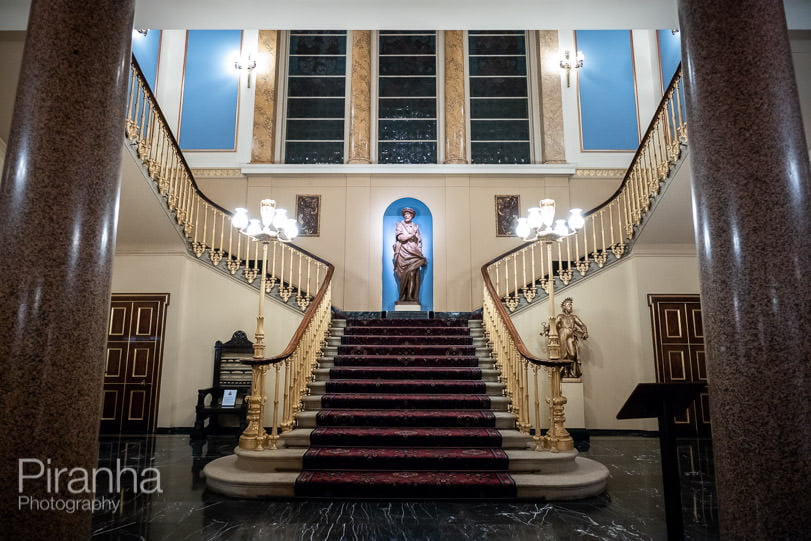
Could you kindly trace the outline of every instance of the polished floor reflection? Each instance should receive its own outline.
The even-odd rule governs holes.
[[[479,502],[339,501],[233,500],[208,492],[199,473],[206,461],[231,452],[234,442],[225,439],[192,448],[186,435],[159,435],[145,438],[103,438],[100,445],[100,467],[128,467],[139,473],[150,467],[160,472],[161,492],[123,487],[122,492],[96,495],[120,503],[117,510],[94,514],[94,539],[205,540],[233,539],[314,540],[515,540],[596,539],[649,540],[666,539],[658,439],[645,437],[591,437],[591,448],[582,455],[605,464],[611,470],[606,494],[576,502]],[[686,539],[703,540],[718,539],[710,443],[706,440],[679,441],[679,458]]]

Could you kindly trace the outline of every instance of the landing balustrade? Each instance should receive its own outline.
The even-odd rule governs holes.
[[[573,441],[565,427],[565,398],[562,394],[561,371],[567,362],[554,360],[552,353],[546,360],[537,357],[528,351],[510,318],[510,313],[538,304],[538,300],[547,298],[550,289],[556,291],[628,254],[639,231],[639,227],[650,212],[662,186],[681,157],[683,148],[687,141],[687,125],[684,113],[684,92],[682,75],[680,67],[669,84],[626,174],[618,190],[603,204],[584,214],[585,226],[574,234],[558,242],[550,257],[540,241],[529,242],[482,266],[483,285],[483,321],[486,334],[507,389],[520,430],[534,433],[537,450],[563,451],[573,449]],[[541,395],[539,373],[546,370],[549,374],[551,396],[546,400],[549,411],[550,427],[544,436],[540,437]]]
[[[249,450],[274,449],[280,433],[292,428],[328,333],[331,319],[331,280],[334,270],[333,265],[293,245],[273,240],[268,247],[267,267],[263,269],[260,242],[241,233],[232,226],[232,214],[209,199],[201,192],[166,120],[134,57],[131,66],[126,118],[126,137],[133,147],[155,189],[185,240],[188,250],[200,261],[259,288],[262,293],[303,312],[303,318],[284,352],[268,358],[260,349],[251,360],[243,361],[252,366],[252,387],[248,397],[247,428],[240,438],[240,447]],[[265,430],[265,405],[268,400],[265,380],[269,367],[273,367],[271,429],[270,435]]]

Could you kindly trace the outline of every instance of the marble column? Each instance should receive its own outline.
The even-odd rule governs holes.
[[[701,288],[721,537],[725,539],[803,539],[811,533],[811,302],[811,176],[782,2],[751,0],[680,0],[678,9],[682,35],[682,54],[687,82],[687,114]]]
[[[355,30],[350,33],[352,38],[351,61],[350,114],[349,151],[348,164],[371,164],[371,150],[370,146],[371,132],[371,31],[361,31]]]
[[[257,53],[269,63],[261,72],[257,73],[254,81],[255,85],[254,116],[251,163],[273,163],[275,151],[276,118],[277,98],[277,71],[279,50],[278,46],[279,32],[275,30],[259,30]]]
[[[86,3],[69,0],[33,0],[31,8],[0,194],[0,233],[5,261],[0,288],[0,361],[0,401],[2,504],[3,537],[10,539],[89,539],[91,514],[86,511],[42,510],[66,500],[94,500],[79,484],[68,485],[67,480],[82,477],[75,467],[88,471],[97,466],[98,438],[113,254],[115,245],[121,158],[124,141],[124,119],[134,5],[134,0],[98,0]],[[56,468],[66,468],[59,486],[46,484],[47,473],[54,479]],[[22,458],[23,474],[39,478],[21,479],[17,471]]]
[[[559,39],[557,30],[537,31],[540,69],[540,77],[541,163],[566,163],[565,150],[561,80],[561,71],[559,63]]]
[[[466,124],[465,69],[464,44],[464,31],[444,31],[444,49],[445,53],[444,66],[444,85],[445,157],[444,164],[468,164],[467,156]]]

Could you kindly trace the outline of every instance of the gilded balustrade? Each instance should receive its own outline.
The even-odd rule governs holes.
[[[190,251],[201,261],[208,261],[212,266],[252,284],[259,278],[264,287],[262,294],[270,294],[284,303],[297,306],[303,313],[303,319],[284,351],[273,357],[258,356],[244,363],[252,365],[252,384],[250,394],[246,397],[248,426],[240,438],[240,447],[249,450],[274,449],[281,433],[293,427],[322,348],[326,341],[331,319],[331,280],[334,269],[332,265],[290,244],[273,241],[268,246],[267,265],[262,269],[259,241],[241,234],[231,225],[232,214],[207,198],[198,188],[187,163],[134,57],[131,66],[125,133],[179,229],[184,236]],[[265,430],[265,405],[268,399],[266,385],[267,371],[273,367],[271,427],[270,435]]]
[[[148,174],[187,241],[190,250],[197,258],[252,284],[260,277],[261,267],[260,243],[239,233],[231,224],[232,214],[207,198],[198,188],[187,163],[134,58],[131,67],[126,122],[126,136],[133,145]],[[302,311],[307,309],[326,275],[327,263],[292,245],[273,241],[268,262],[266,293]]]
[[[679,69],[667,89],[619,188],[606,203],[584,214],[585,226],[574,235],[559,243],[553,255],[553,276],[549,276],[545,252],[538,241],[522,245],[489,264],[486,271],[503,305],[511,312],[544,296],[539,294],[539,288],[548,293],[549,280],[556,280],[555,288],[564,287],[577,277],[582,277],[627,254],[642,222],[651,208],[652,201],[659,195],[661,186],[680,157],[682,147],[687,141],[687,128],[683,105],[683,80]]]
[[[683,105],[683,82],[680,68],[672,79],[619,188],[604,204],[584,214],[585,224],[583,228],[556,244],[556,249],[546,251],[541,240],[527,243],[483,266],[483,324],[511,404],[511,411],[516,415],[519,431],[533,432],[537,450],[563,451],[573,448],[573,441],[565,427],[565,398],[562,394],[561,369],[565,362],[538,359],[528,352],[508,314],[522,305],[527,306],[549,294],[551,285],[553,290],[566,286],[573,280],[620,258],[626,254],[661,187],[681,155],[682,145],[687,143],[687,128]],[[549,410],[549,427],[544,437],[540,436],[541,398],[541,383],[539,373],[543,370],[548,371],[551,396],[546,399]],[[535,400],[530,402],[530,390]]]

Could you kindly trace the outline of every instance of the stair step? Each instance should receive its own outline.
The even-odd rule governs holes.
[[[394,345],[370,345],[341,345],[337,347],[337,355],[342,356],[355,356],[364,355],[373,356],[384,355],[407,356],[415,355],[418,356],[440,356],[451,357],[467,355],[471,356],[475,355],[477,347],[470,345],[402,345],[398,344]]]
[[[385,470],[454,471],[505,471],[508,466],[508,456],[503,450],[495,448],[443,448],[439,447],[425,448],[336,447],[312,447],[304,455],[303,464],[304,470],[367,470],[371,468],[377,471]]]
[[[477,367],[481,364],[479,358],[473,355],[439,356],[439,355],[387,354],[385,355],[342,355],[334,357],[333,366],[345,366],[368,367],[372,366],[411,367]]]
[[[404,499],[440,499],[444,498],[463,499],[486,499],[515,498],[516,486],[510,475],[504,472],[451,472],[447,471],[435,472],[413,471],[371,472],[337,471],[331,472],[319,471],[309,472],[303,472],[296,481],[296,495],[314,498],[330,498],[343,497],[362,498],[366,497]]]
[[[331,408],[336,409],[352,409],[367,408],[388,410],[393,409],[437,409],[441,408],[464,409],[491,409],[495,411],[506,411],[508,407],[508,398],[501,396],[474,395],[434,394],[418,394],[408,395],[361,393],[345,393],[341,394],[311,395],[304,397],[305,409]]]
[[[391,379],[398,379],[409,376],[419,380],[442,379],[469,380],[481,380],[487,382],[498,382],[500,373],[496,369],[484,369],[479,367],[459,368],[431,368],[423,367],[409,368],[387,367],[329,367],[317,368],[314,372],[316,381],[324,381],[328,379],[378,379],[382,380]]]
[[[316,381],[309,384],[310,391],[313,395],[343,393],[430,393],[453,394],[486,394],[492,396],[502,396],[504,389],[503,384],[492,382],[486,382],[479,380],[398,380],[376,379],[333,379],[326,381]]]
[[[423,428],[405,427],[397,428],[375,427],[319,427],[312,430],[308,435],[307,441],[309,445],[320,446],[334,445],[351,446],[368,446],[373,445],[383,447],[428,447],[432,446],[447,447],[502,447],[502,435],[496,428]]]
[[[443,446],[453,446],[449,442],[462,440],[472,442],[471,445],[490,446],[484,442],[501,441],[496,446],[506,450],[526,450],[534,448],[534,442],[529,435],[514,429],[434,427],[402,427],[398,429],[383,427],[333,427],[297,428],[281,434],[280,445],[289,448],[308,448],[311,443],[324,445],[333,440],[330,431],[345,438],[345,445],[370,445],[375,442],[380,445],[403,446],[418,447],[422,441],[427,439]],[[306,412],[307,416],[316,412]],[[496,423],[499,419],[497,413]]]
[[[424,335],[397,335],[397,346],[420,345],[429,346],[473,346],[473,339],[468,335],[454,335],[446,336]],[[379,335],[349,335],[341,337],[340,344],[345,346],[356,345],[380,345],[381,340],[385,340]]]
[[[313,428],[317,426],[361,426],[372,427],[376,426],[391,427],[489,427],[503,429],[515,429],[516,415],[503,411],[475,410],[375,410],[351,409],[325,409],[318,411],[302,411],[297,414],[297,426],[303,428]]]

